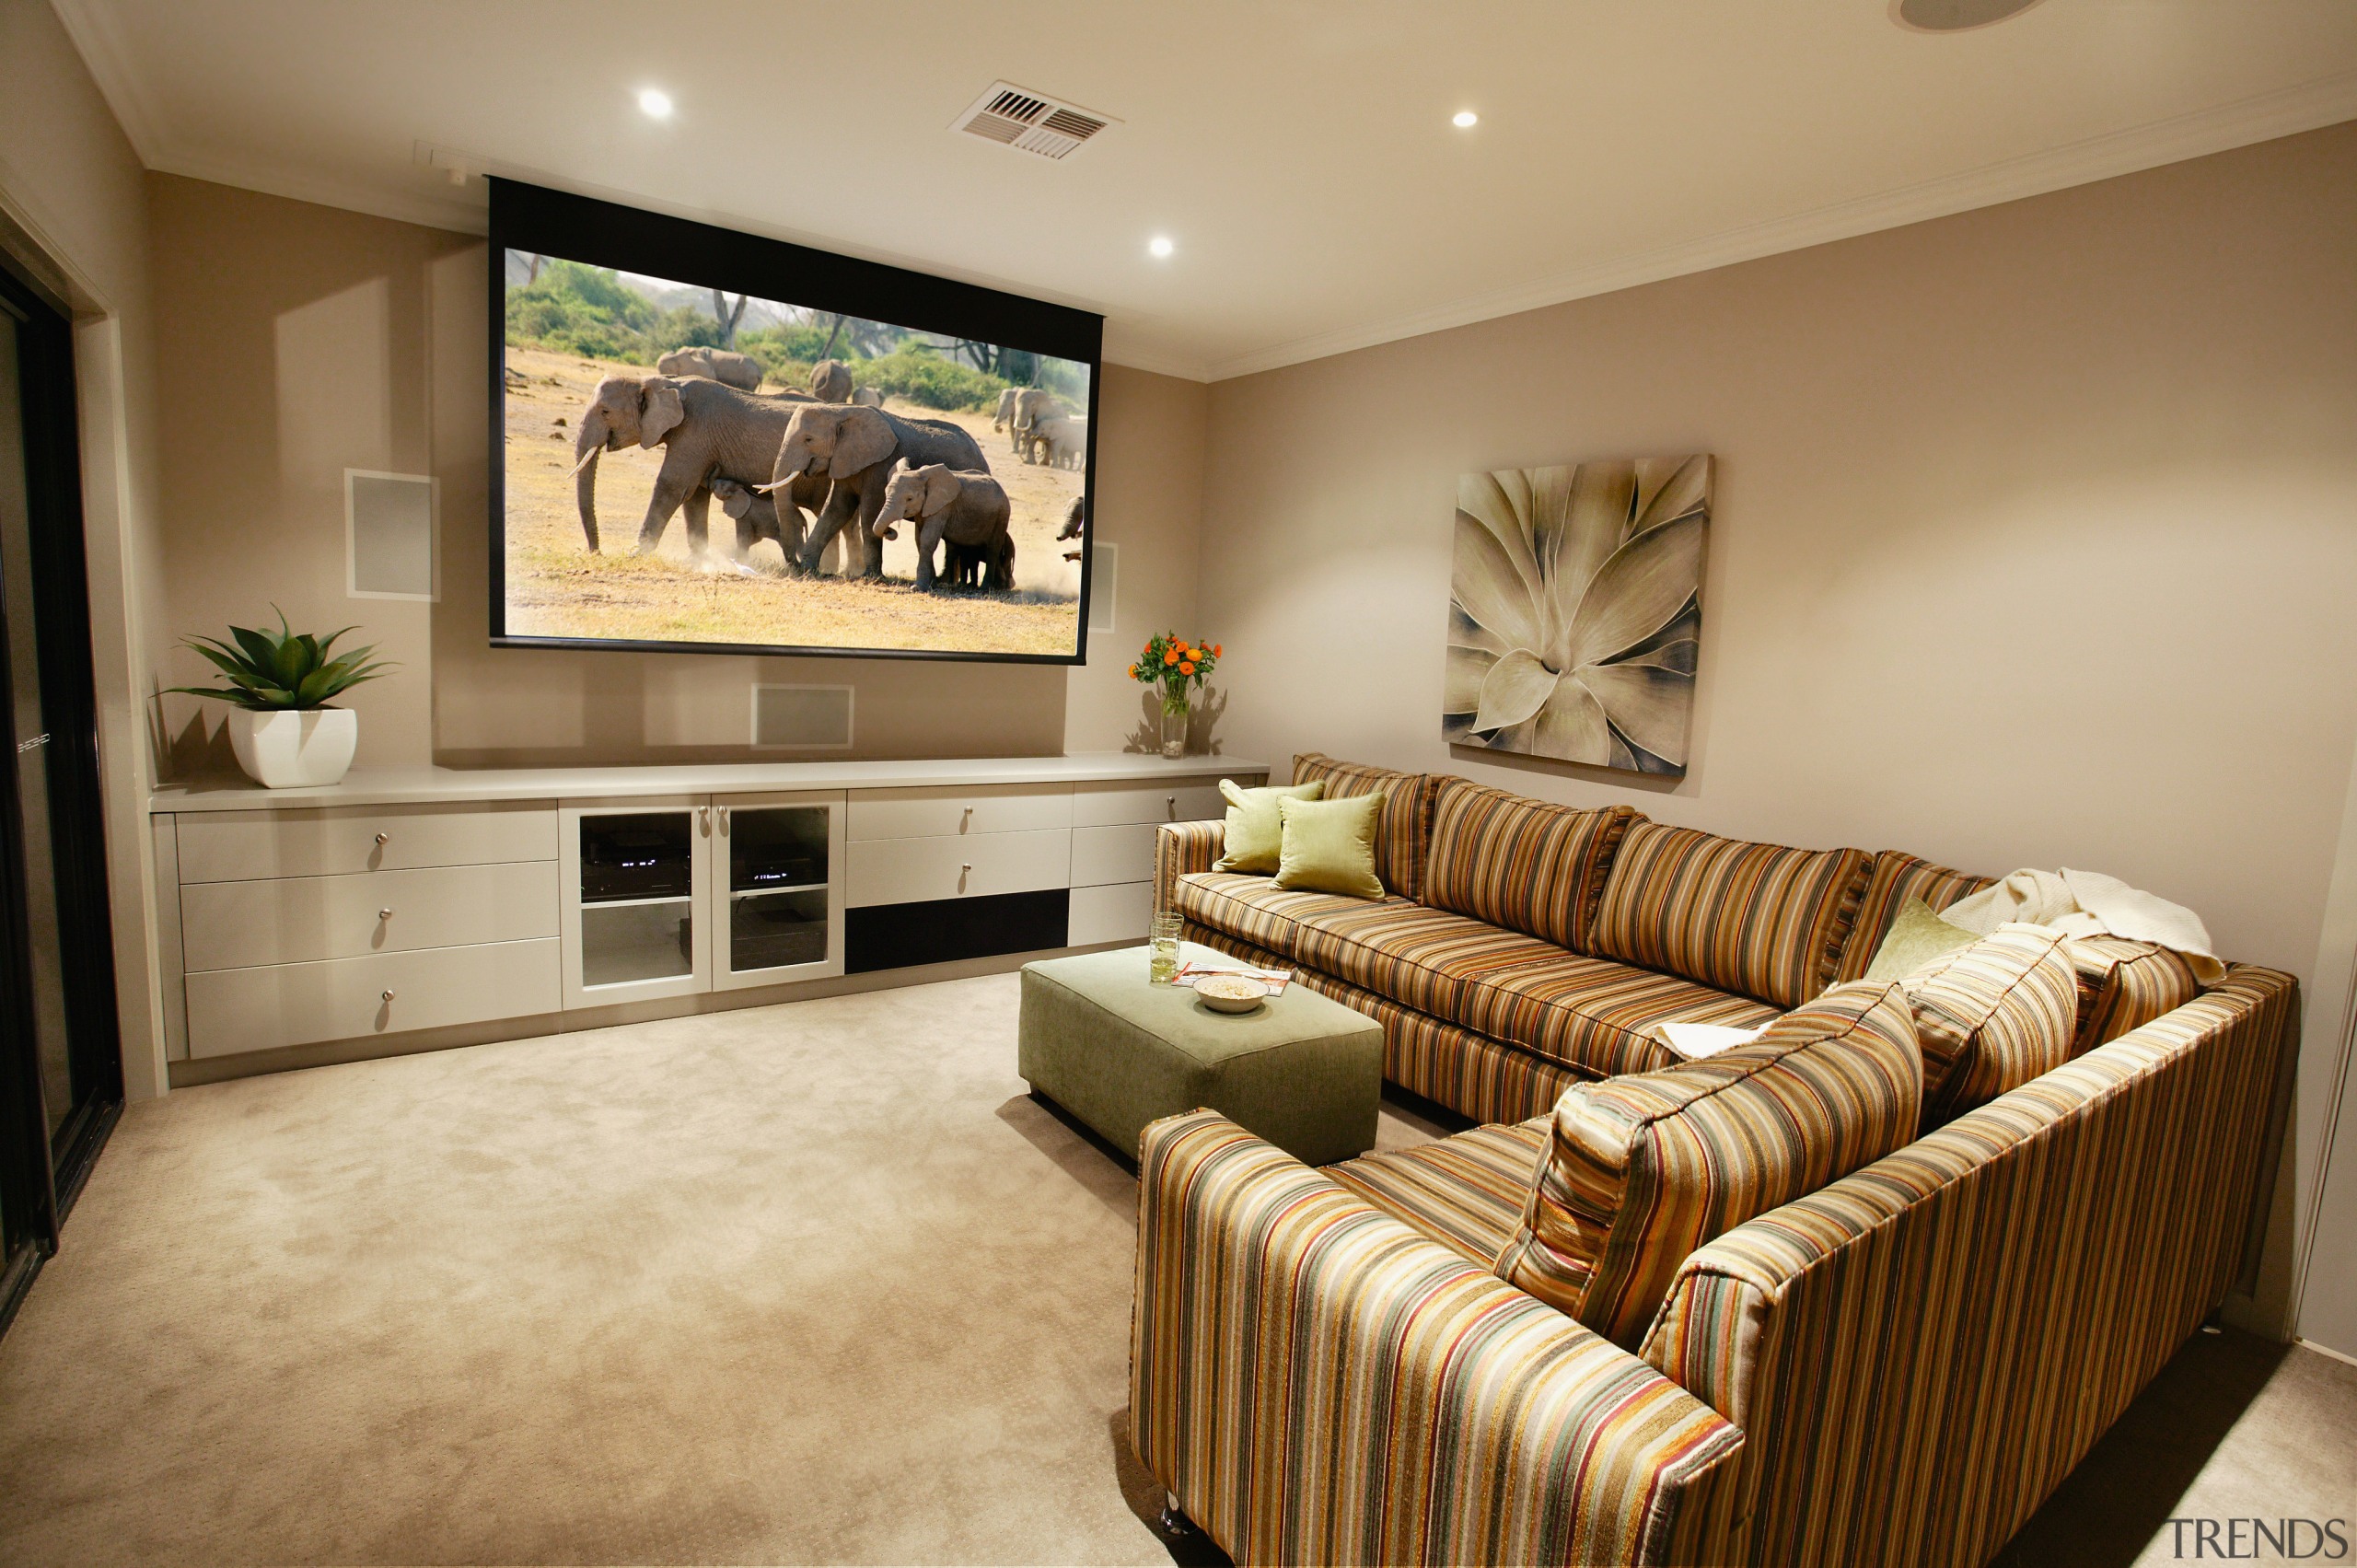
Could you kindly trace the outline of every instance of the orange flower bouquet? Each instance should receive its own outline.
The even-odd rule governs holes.
[[[1168,757],[1183,755],[1191,690],[1203,684],[1216,667],[1221,652],[1219,645],[1191,644],[1170,631],[1147,640],[1139,660],[1129,668],[1132,679],[1160,689],[1162,700],[1162,752]]]

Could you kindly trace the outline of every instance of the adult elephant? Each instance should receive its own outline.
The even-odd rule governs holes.
[[[578,422],[575,447],[576,499],[586,545],[594,553],[600,546],[594,494],[598,456],[633,444],[643,448],[665,447],[665,454],[642,525],[636,551],[644,554],[656,549],[672,515],[684,505],[691,550],[700,555],[707,548],[709,482],[716,475],[749,486],[766,484],[793,412],[814,405],[799,391],[757,396],[702,377],[610,377],[599,383]],[[772,504],[819,511],[826,491],[823,476],[772,494]]]
[[[853,375],[850,366],[839,361],[830,358],[820,361],[813,366],[809,384],[812,396],[819,401],[831,403],[851,402],[853,389]]]
[[[748,391],[758,391],[765,372],[760,362],[741,353],[702,346],[680,347],[659,357],[656,366],[657,374],[673,377],[699,376]]]
[[[1032,453],[1038,439],[1037,427],[1042,421],[1068,414],[1071,411],[1062,401],[1044,389],[1016,389],[1009,422],[1013,449],[1028,462],[1038,460]]]
[[[906,461],[911,468],[940,464],[953,470],[987,471],[987,465],[970,433],[951,422],[902,418],[877,408],[809,403],[794,410],[776,447],[769,492],[779,493],[795,483],[822,480],[832,484],[824,507],[806,540],[797,566],[806,573],[815,570],[826,545],[848,526],[853,530],[846,547],[846,572],[858,561],[857,575],[881,576],[883,546],[871,531],[895,464]]]

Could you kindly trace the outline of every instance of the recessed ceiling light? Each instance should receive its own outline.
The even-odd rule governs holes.
[[[1149,240],[1148,247],[1149,252],[1157,259],[1167,259],[1174,253],[1175,246],[1171,238],[1166,236],[1156,236]]]
[[[1984,27],[2008,18],[2032,7],[2040,0],[1893,0],[1890,12],[1893,20],[1905,29],[1930,32],[1955,32]]]
[[[673,102],[669,96],[659,89],[649,87],[640,91],[637,98],[638,104],[644,113],[652,118],[668,119],[673,111]]]
[[[1452,123],[1458,128],[1471,128],[1479,122],[1479,115],[1469,110],[1457,111],[1452,118]]]

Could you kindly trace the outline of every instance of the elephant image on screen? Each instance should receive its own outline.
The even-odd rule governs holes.
[[[1093,363],[507,246],[500,250],[500,421],[505,439],[494,552],[494,635],[502,641],[1074,660],[1085,648],[1081,605],[1086,563],[1065,532],[1088,504]]]

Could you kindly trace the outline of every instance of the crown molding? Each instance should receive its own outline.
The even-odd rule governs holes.
[[[1617,257],[1538,282],[1380,321],[1292,340],[1209,365],[1209,380],[1219,381],[1849,238],[2056,191],[2357,119],[2357,72],[2347,72],[2277,91],[1767,222],[1746,226],[1670,247]]]
[[[129,63],[130,57],[114,17],[85,0],[51,0],[52,9],[144,166],[154,168],[168,146],[160,115]]]
[[[487,205],[481,200],[439,200],[366,183],[268,167],[258,162],[216,157],[199,153],[177,150],[148,164],[153,170],[423,226],[479,236],[487,233]]]
[[[1108,318],[1108,343],[1102,354],[1104,363],[1197,383],[1207,383],[1211,378],[1206,366],[1201,361],[1144,351],[1135,351],[1120,345],[1117,319]]]

